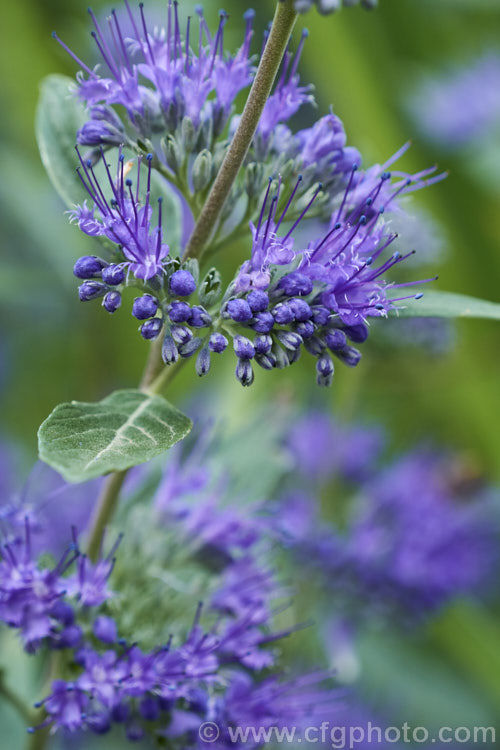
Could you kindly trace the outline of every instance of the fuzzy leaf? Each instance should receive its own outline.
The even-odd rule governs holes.
[[[77,131],[88,118],[85,108],[75,95],[76,86],[73,80],[66,76],[55,74],[47,77],[41,82],[40,97],[37,109],[35,127],[37,141],[42,162],[54,187],[68,207],[72,207],[76,203],[81,203],[87,195],[76,173],[77,160],[75,149]]]
[[[81,482],[114,471],[126,469],[144,462],[164,452],[186,436],[192,428],[192,421],[162,397],[149,395],[134,389],[116,391],[97,403],[87,403],[74,401],[58,405],[40,427],[38,433],[40,458],[59,472],[68,482]]]
[[[432,291],[424,294],[420,300],[410,300],[405,302],[405,306],[399,307],[389,313],[394,317],[432,317],[455,318],[472,318],[500,320],[500,304],[464,295],[441,291]]]

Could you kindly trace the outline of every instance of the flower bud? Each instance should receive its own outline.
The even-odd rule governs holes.
[[[276,367],[276,359],[273,354],[256,354],[255,360],[259,366],[266,370],[270,370]]]
[[[102,269],[102,277],[103,281],[109,285],[114,286],[121,284],[125,279],[125,271],[121,266],[117,265],[110,265]]]
[[[261,190],[264,177],[264,166],[260,163],[252,162],[246,168],[244,181],[245,191],[249,197],[254,197],[259,195]]]
[[[197,134],[194,125],[192,121],[189,117],[184,117],[182,121],[181,126],[182,140],[186,151],[189,153],[193,150],[196,140]]]
[[[82,640],[83,632],[79,626],[73,624],[66,627],[60,632],[57,644],[57,648],[75,648],[79,646]]]
[[[325,348],[325,345],[323,341],[320,337],[314,335],[314,336],[304,339],[304,346],[307,351],[314,356],[318,356],[321,355]]]
[[[330,311],[326,307],[317,305],[311,307],[312,315],[312,319],[315,324],[319,326],[327,325],[330,319],[331,315]]]
[[[292,311],[294,316],[295,320],[299,322],[311,319],[312,313],[311,308],[305,300],[297,298],[293,298],[295,299],[290,300],[288,304]]]
[[[83,256],[78,259],[74,265],[73,272],[76,277],[82,279],[90,279],[101,275],[102,270],[107,266],[106,262],[95,256]]]
[[[158,307],[158,300],[150,294],[145,294],[142,296],[134,299],[132,310],[132,315],[139,320],[145,320],[152,317],[156,314]]]
[[[190,296],[196,289],[196,283],[194,278],[190,272],[186,270],[178,270],[172,274],[169,280],[169,290],[173,295],[185,297]]]
[[[195,305],[192,309],[192,314],[190,324],[194,327],[201,328],[209,326],[212,324],[212,318],[208,312],[203,307],[199,305]]]
[[[183,151],[177,140],[171,135],[167,135],[166,138],[162,139],[161,144],[162,150],[168,167],[176,174],[178,173],[183,162]]]
[[[255,338],[254,343],[254,347],[256,351],[260,354],[268,354],[271,350],[273,344],[273,340],[271,336],[267,335],[260,335]]]
[[[227,348],[228,344],[228,339],[222,334],[218,332],[213,332],[210,337],[208,346],[210,350],[215,353],[221,353]]]
[[[152,340],[157,338],[161,331],[163,326],[163,321],[160,317],[156,317],[149,320],[142,324],[140,328],[140,332],[144,339],[148,340]]]
[[[313,283],[310,278],[297,271],[295,271],[282,277],[279,282],[277,288],[283,291],[288,296],[307,296],[313,291]]]
[[[345,326],[344,329],[346,335],[349,339],[355,343],[363,343],[368,338],[369,332],[367,325],[363,323],[361,323],[351,326]]]
[[[303,338],[309,338],[314,335],[316,328],[314,324],[309,320],[307,321],[299,322],[294,325],[294,331],[299,334]]]
[[[173,364],[178,361],[179,353],[173,337],[167,332],[163,340],[162,351],[161,353],[163,362],[167,365]]]
[[[205,149],[198,154],[193,164],[191,174],[194,191],[199,192],[203,191],[210,183],[212,175],[212,157],[211,152]]]
[[[192,339],[193,335],[191,330],[185,326],[179,325],[175,325],[171,327],[171,333],[172,337],[176,343],[181,345],[185,344]]]
[[[104,284],[100,282],[94,281],[86,281],[78,287],[79,297],[81,301],[87,301],[101,297],[108,291],[108,287]]]
[[[280,325],[287,325],[294,321],[294,314],[291,308],[288,303],[281,303],[277,305],[272,311],[275,321]]]
[[[251,290],[248,295],[246,299],[251,309],[254,313],[266,311],[268,307],[269,303],[269,297],[266,291],[260,290]]]
[[[324,353],[318,358],[316,366],[317,371],[320,376],[326,377],[333,374],[334,370],[334,364],[332,359],[329,354]]]
[[[242,299],[237,298],[228,301],[226,308],[229,315],[235,322],[247,322],[252,319],[253,315],[251,308],[247,301]]]
[[[350,346],[346,346],[341,350],[335,352],[336,356],[345,364],[351,367],[357,366],[361,358],[361,352],[355,348]]]
[[[179,346],[179,354],[184,358],[188,358],[194,354],[201,346],[203,342],[201,338],[194,337],[185,344]]]
[[[211,363],[210,351],[208,347],[203,347],[200,351],[197,358],[195,367],[197,374],[201,377],[208,373],[210,369]]]
[[[168,312],[169,317],[172,322],[177,323],[190,323],[192,316],[192,312],[191,308],[188,303],[181,301],[174,301],[170,306]]]
[[[243,359],[252,359],[255,354],[255,349],[253,343],[246,337],[240,335],[234,336],[233,342],[234,350],[238,358]]]
[[[302,337],[298,334],[293,332],[285,331],[278,331],[276,335],[281,344],[287,349],[294,351],[299,348],[303,342]]]
[[[93,626],[93,633],[96,638],[104,643],[111,644],[116,642],[118,637],[116,622],[111,618],[100,614],[95,620]]]
[[[290,362],[289,358],[286,352],[278,345],[274,343],[272,350],[272,354],[274,357],[276,362],[275,367],[278,369],[283,369],[288,366],[289,366]]]
[[[236,377],[240,383],[244,386],[249,386],[253,383],[254,379],[254,372],[251,364],[248,359],[239,359],[236,368],[235,373]]]
[[[331,329],[325,334],[324,339],[326,344],[330,350],[336,352],[342,349],[346,346],[347,342],[346,335],[342,330],[338,329]]]
[[[103,299],[102,305],[106,311],[110,313],[114,313],[121,305],[122,301],[122,297],[120,293],[114,290],[107,292]]]
[[[272,330],[275,321],[272,314],[267,311],[256,313],[254,317],[254,322],[251,324],[253,329],[258,333],[264,334],[268,333]]]

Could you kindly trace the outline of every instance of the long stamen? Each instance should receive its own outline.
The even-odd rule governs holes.
[[[117,33],[122,51],[123,56],[129,73],[132,73],[132,70],[129,56],[126,47],[119,23],[117,15],[115,10],[113,8],[112,14],[115,24]]]
[[[303,49],[305,41],[309,34],[308,29],[303,29],[300,42],[298,46],[292,66],[290,72],[289,76],[289,80],[291,80],[295,77],[300,59]]]
[[[98,79],[97,74],[93,71],[73,53],[69,47],[61,40],[55,31],[53,31],[52,36],[60,45],[75,61],[86,73],[94,79]]]
[[[190,28],[191,18],[192,17],[188,16],[187,21],[186,33],[185,48],[185,55],[186,59],[185,66],[185,73],[189,75],[190,53]]]
[[[338,222],[343,212],[348,195],[351,189],[354,178],[354,175],[358,169],[358,167],[355,163],[352,168],[349,180],[346,188],[344,192],[343,198],[336,217],[336,223]]]
[[[163,198],[160,196],[158,199],[158,217],[157,240],[155,252],[155,259],[158,264],[160,257],[161,244],[162,236],[162,206]]]
[[[116,66],[114,60],[112,51],[109,47],[106,41],[105,37],[95,16],[91,8],[89,8],[88,11],[96,30],[98,36],[103,46],[103,49],[105,49],[110,62],[106,58],[103,53],[103,57],[104,57],[111,71],[118,81],[121,79],[119,66]],[[111,61],[113,67],[109,66]]]
[[[293,232],[302,219],[306,214],[309,210],[315,200],[322,189],[322,184],[320,183],[313,196],[299,217],[295,222],[287,234],[284,239],[286,241],[290,236]]]
[[[263,202],[256,230],[255,239],[255,243],[259,236],[261,226],[265,210],[266,205],[268,198],[272,181],[271,176],[268,181],[268,185],[265,196]]]
[[[279,227],[284,219],[297,191],[299,186],[302,181],[302,175],[299,175],[295,186],[282,213],[280,218],[276,226],[276,231],[278,231]]]
[[[144,14],[144,4],[141,2],[139,5],[142,24],[145,36],[146,43],[150,56],[151,64],[155,66],[155,60],[151,45],[149,39],[149,35]]]
[[[136,39],[140,44],[140,40],[141,41],[139,32],[135,22],[135,20],[131,10],[130,7],[128,0],[124,0],[131,23],[134,30],[135,35]]]

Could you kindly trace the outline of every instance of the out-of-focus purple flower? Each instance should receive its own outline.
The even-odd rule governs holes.
[[[451,597],[474,592],[486,585],[497,563],[497,523],[489,503],[480,499],[456,497],[450,484],[445,460],[429,452],[417,451],[397,461],[364,485],[342,532],[325,526],[314,535],[297,539],[297,549],[304,560],[315,560],[337,591],[347,596],[347,600],[385,612],[395,610],[405,618],[412,618],[435,610],[445,604]]]
[[[35,651],[45,639],[49,638],[56,642],[68,620],[67,610],[62,611],[58,605],[65,592],[67,579],[63,577],[67,569],[75,560],[78,553],[73,550],[68,550],[54,567],[39,567],[33,556],[30,521],[26,518],[24,536],[4,544],[1,549],[0,568],[0,619],[12,628],[18,629],[26,651]]]
[[[333,421],[331,417],[321,412],[310,411],[294,422],[287,438],[287,443],[298,471],[309,480],[323,481],[337,474],[348,479],[357,480],[362,479],[370,475],[384,445],[384,438],[381,430],[376,427],[365,427],[350,425],[341,425]]]
[[[456,148],[475,141],[497,128],[500,122],[500,54],[496,51],[490,51],[477,58],[444,73],[425,77],[409,97],[408,106],[413,117],[424,135],[446,148]]]

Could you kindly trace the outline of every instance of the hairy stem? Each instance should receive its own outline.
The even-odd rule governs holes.
[[[285,0],[278,2],[271,30],[237,129],[213,185],[206,202],[199,216],[185,250],[185,257],[200,257],[213,232],[232,187],[245,158],[255,133],[266,102],[270,93],[297,17],[292,0]]]

